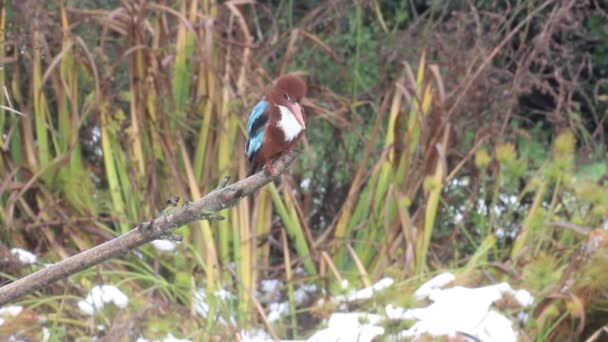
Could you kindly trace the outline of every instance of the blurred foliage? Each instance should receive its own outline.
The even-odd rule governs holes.
[[[173,254],[147,247],[54,284],[22,300],[31,316],[44,318],[9,331],[0,327],[0,337],[41,338],[40,327],[47,327],[54,341],[89,336],[139,336],[159,338],[171,331],[188,338],[233,338],[241,330],[264,325],[281,336],[304,336],[336,307],[295,303],[294,288],[303,283],[320,284],[332,294],[342,291],[342,282],[364,286],[388,274],[397,280],[401,293],[388,293],[379,301],[404,305],[413,303],[411,292],[435,270],[452,268],[468,284],[505,281],[530,290],[538,299],[520,333],[527,339],[549,340],[592,335],[606,322],[608,284],[605,270],[608,247],[608,130],[607,63],[608,7],[595,1],[350,1],[276,0],[265,2],[194,0],[167,1],[121,0],[3,1],[0,12],[0,260],[0,276],[3,283],[44,266],[21,266],[4,247],[22,247],[37,253],[43,262],[54,262],[122,234],[141,221],[157,215],[173,195],[193,200],[214,189],[226,175],[239,180],[248,171],[243,153],[246,117],[273,78],[292,71],[305,77],[310,90],[304,106],[309,122],[300,160],[286,176],[224,213],[226,221],[210,224],[206,220],[177,230],[186,237]],[[113,283],[130,296],[129,308],[101,310],[92,317],[82,315],[76,303],[96,284]],[[259,290],[261,278],[287,281],[279,295],[288,299],[290,314],[271,325],[260,311],[270,305]],[[362,308],[378,309],[378,303],[361,303]],[[200,307],[201,295],[208,306]]]

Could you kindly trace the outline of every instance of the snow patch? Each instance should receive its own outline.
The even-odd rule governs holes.
[[[310,186],[311,180],[310,178],[306,178],[301,181],[300,186],[304,191],[308,190]]]
[[[294,292],[294,300],[296,305],[299,306],[307,303],[310,299],[312,293],[315,293],[318,289],[316,285],[314,284],[302,284],[298,286],[298,287]]]
[[[451,273],[445,272],[436,276],[430,280],[424,283],[414,294],[416,299],[420,300],[425,298],[429,296],[433,291],[442,287],[450,283],[455,280],[455,276]]]
[[[12,306],[5,306],[0,308],[0,316],[11,316],[15,317],[20,314],[23,310],[23,306],[10,305]]]
[[[166,337],[161,340],[156,340],[153,342],[191,342],[191,340],[185,339],[181,339],[177,338],[170,333],[168,333]],[[135,341],[138,342],[150,342],[150,340],[149,340],[144,337],[140,335]]]
[[[283,282],[277,279],[266,279],[262,280],[260,284],[261,284],[260,290],[265,293],[272,293],[280,291],[280,290],[283,286]]]
[[[518,203],[518,197],[514,195],[510,195],[506,194],[502,193],[504,194],[499,194],[499,200],[509,205],[514,205]]]
[[[531,293],[524,289],[521,289],[516,291],[513,295],[522,307],[526,307],[532,305],[534,302],[534,298]]]
[[[42,334],[43,336],[42,341],[44,342],[48,342],[50,339],[50,332],[48,328],[47,327],[43,327]]]
[[[497,227],[495,231],[495,235],[498,239],[502,239],[504,238],[506,234],[504,229],[500,227]]]
[[[93,315],[96,310],[101,310],[106,303],[112,303],[120,308],[125,308],[128,304],[128,297],[119,289],[113,285],[99,285],[92,288],[85,300],[79,300],[78,305],[81,312],[86,315]]]
[[[272,337],[262,329],[253,329],[249,330],[241,330],[240,334],[241,336],[241,341],[244,342],[262,342],[273,341]]]
[[[492,209],[496,217],[497,216],[501,216],[505,209],[504,207],[499,205],[495,205]]]
[[[267,316],[267,318],[269,322],[273,322],[277,321],[283,316],[288,314],[289,312],[289,306],[288,302],[282,302],[278,303],[271,303],[268,308],[269,312]]]
[[[198,289],[194,291],[194,299],[193,297],[195,311],[204,318],[206,318],[209,310],[209,307],[207,301],[207,297],[206,290],[204,289]]]
[[[193,298],[194,308],[197,313],[204,318],[206,318],[208,314],[209,310],[209,306],[207,302],[208,295],[205,288],[200,288],[193,291]],[[215,291],[213,295],[217,299],[223,304],[228,304],[229,301],[235,299],[235,297],[233,294],[222,288]],[[218,317],[218,321],[222,324],[227,325],[226,320],[222,317]],[[235,324],[234,317],[229,317],[231,324]]]
[[[374,284],[370,287],[364,288],[360,290],[352,290],[345,295],[336,296],[334,299],[339,302],[349,302],[369,299],[373,296],[375,292],[381,291],[393,285],[394,281],[391,277],[385,277]]]
[[[457,178],[453,179],[449,182],[448,186],[452,188],[465,187],[469,185],[469,178],[467,177],[463,177],[461,178]]]
[[[535,299],[526,289],[514,290],[507,282],[478,288],[467,288],[460,286],[441,289],[455,280],[455,275],[447,272],[438,275],[425,283],[414,293],[418,300],[429,299],[432,303],[424,308],[404,308],[391,305],[386,306],[384,315],[368,313],[333,313],[327,322],[327,327],[318,331],[305,341],[309,342],[342,341],[353,341],[370,342],[386,333],[380,322],[385,319],[418,321],[410,328],[394,335],[384,336],[389,341],[398,341],[416,339],[425,335],[454,337],[461,333],[468,334],[483,341],[510,342],[517,342],[517,332],[511,320],[493,308],[492,304],[506,295],[512,296],[524,307],[531,305]],[[390,278],[384,278],[370,287],[359,290],[352,290],[348,294],[332,298],[333,302],[344,302],[371,298],[376,292],[391,286],[395,282]],[[241,331],[242,340],[249,342],[269,342],[273,339],[263,330]],[[269,304],[269,321],[273,321],[288,313],[289,307],[287,302]],[[268,285],[267,289],[277,290],[277,283],[273,286]],[[520,321],[527,319],[525,313],[519,316]],[[305,288],[301,285],[300,290],[304,292]],[[294,341],[280,340],[284,342],[296,342]],[[311,291],[316,288],[309,286]]]
[[[187,339],[183,339],[177,338],[172,335],[172,333],[168,333],[167,337],[166,337],[161,341],[164,342],[191,342],[191,340]]]
[[[281,297],[281,289],[285,286],[282,281],[275,279],[265,279],[260,282],[260,294],[258,298],[262,303],[267,303],[267,307],[268,313],[267,317],[270,322],[276,322],[282,317],[288,314],[290,310],[290,306],[288,301],[280,301]],[[298,283],[294,292],[294,301],[296,306],[300,306],[308,303],[311,298],[311,294],[317,291],[318,287],[314,284]]]
[[[487,209],[487,206],[485,200],[481,199],[478,199],[477,204],[477,210],[478,214],[482,215],[486,215],[488,207]]]
[[[217,290],[216,290],[214,294],[217,298],[224,302],[230,300],[237,298],[235,296],[235,295],[226,290],[222,288]]]
[[[259,288],[258,299],[263,303],[268,303],[277,302],[282,299],[282,295],[281,291],[284,287],[284,283],[277,279],[265,279],[261,280]]]
[[[447,289],[439,288],[454,280],[454,276],[450,273],[444,273],[432,279],[420,287],[415,294],[418,299],[427,298],[434,303],[425,308],[408,309],[387,305],[385,309],[388,318],[398,320],[418,320],[411,328],[400,333],[396,338],[418,338],[424,335],[455,337],[458,333],[465,333],[484,341],[511,342],[517,341],[517,333],[512,323],[508,318],[491,308],[492,304],[507,295],[511,295],[524,307],[528,306],[534,302],[532,295],[526,290],[514,290],[507,282],[478,288],[468,288],[457,286]]]
[[[24,264],[33,264],[37,262],[37,256],[34,254],[26,250],[19,248],[12,248],[11,251],[12,254],[19,259],[20,262]]]
[[[155,249],[159,251],[166,252],[170,252],[174,251],[176,247],[176,243],[173,241],[165,239],[156,239],[158,240],[154,240],[151,242]]]
[[[376,325],[382,320],[382,316],[374,314],[364,313],[333,313],[329,319],[327,328],[317,332],[306,341],[311,342],[324,342],[328,341],[337,342],[348,342],[352,341],[365,342],[371,342],[376,336],[380,336],[384,334],[384,328]]]
[[[462,222],[464,217],[464,216],[461,212],[457,212],[454,216],[453,218],[453,222],[454,224],[458,224]]]
[[[14,317],[18,316],[23,310],[22,306],[11,305],[9,306],[0,307],[0,326],[1,326],[7,321],[1,316],[7,317],[9,316]]]

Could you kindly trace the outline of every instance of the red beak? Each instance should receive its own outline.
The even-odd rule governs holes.
[[[288,102],[288,107],[291,112],[295,115],[296,119],[301,125],[304,130],[305,128],[305,122],[303,110],[300,104],[298,103],[294,103]]]

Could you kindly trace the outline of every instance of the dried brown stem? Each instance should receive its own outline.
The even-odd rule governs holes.
[[[254,193],[260,188],[274,179],[268,172],[264,171],[230,185],[215,190],[200,199],[180,208],[176,208],[170,213],[163,214],[149,221],[143,222],[133,229],[126,233],[109,241],[26,276],[0,288],[0,306],[16,300],[56,281],[112,258],[118,257],[146,243],[164,236],[170,236],[177,227],[202,219],[213,219],[219,217],[214,213],[232,206],[241,199]],[[297,153],[293,152],[284,155],[277,159],[274,163],[277,174],[281,174],[296,159]]]

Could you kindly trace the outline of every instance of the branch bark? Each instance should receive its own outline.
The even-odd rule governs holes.
[[[179,208],[164,213],[152,220],[143,222],[128,232],[122,235],[88,250],[67,258],[55,264],[37,271],[0,288],[0,306],[16,300],[56,281],[62,279],[107,260],[120,256],[137,247],[156,239],[170,235],[178,227],[202,219],[210,219],[217,218],[216,212],[232,206],[244,197],[252,194],[274,179],[266,170],[228,186],[221,186],[204,197]],[[279,157],[274,163],[277,174],[282,174],[295,159],[298,153],[292,152]]]

